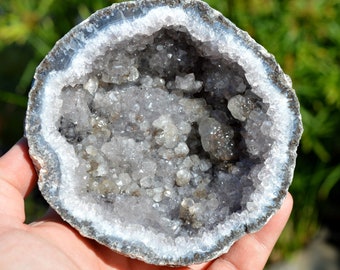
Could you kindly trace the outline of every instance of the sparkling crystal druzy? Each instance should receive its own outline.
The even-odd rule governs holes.
[[[77,26],[62,38],[37,68],[34,84],[30,93],[26,122],[26,133],[32,158],[39,173],[39,186],[43,195],[52,207],[84,236],[92,238],[116,251],[153,264],[185,265],[210,260],[227,251],[233,243],[245,234],[259,230],[280,207],[291,181],[296,157],[296,150],[302,131],[298,102],[288,76],[284,74],[272,56],[245,33],[203,2],[190,0],[152,0],[116,4],[99,11]]]

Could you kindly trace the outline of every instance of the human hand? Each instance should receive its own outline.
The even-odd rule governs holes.
[[[138,260],[132,259],[116,253],[92,240],[83,237],[75,230],[62,220],[54,211],[50,210],[45,217],[38,221],[28,225],[23,223],[25,219],[24,206],[24,199],[36,184],[37,176],[28,154],[27,140],[22,139],[6,154],[0,158],[0,269],[60,269],[103,270],[107,269],[124,270],[156,270],[177,269],[173,268],[149,265]],[[287,221],[292,208],[292,198],[289,193],[281,208],[259,232],[245,236],[235,243],[227,253],[210,262],[198,265],[176,268],[182,270],[187,269],[198,270],[263,269],[272,249]]]

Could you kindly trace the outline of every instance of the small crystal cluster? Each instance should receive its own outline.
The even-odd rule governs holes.
[[[161,1],[142,1],[114,5],[96,14],[73,31],[47,58],[36,75],[38,79],[31,93],[26,123],[26,131],[32,157],[40,171],[40,187],[45,198],[62,216],[82,233],[122,253],[156,264],[186,265],[211,259],[228,250],[232,243],[244,234],[259,229],[279,207],[291,180],[297,144],[301,131],[298,105],[288,78],[268,54],[245,34],[200,1],[174,1],[166,4]],[[220,27],[211,26],[209,19]],[[290,110],[292,103],[297,109]],[[209,20],[201,12],[208,14]]]

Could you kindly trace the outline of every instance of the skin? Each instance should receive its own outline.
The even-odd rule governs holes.
[[[36,184],[37,178],[33,165],[29,157],[26,139],[21,139],[10,151],[0,158],[0,269],[72,269],[92,270],[96,269],[137,270],[150,270],[181,269],[206,270],[263,269],[274,246],[288,219],[292,209],[293,200],[289,193],[281,208],[259,232],[246,235],[233,245],[229,252],[210,262],[194,266],[174,268],[149,265],[143,262],[120,255],[99,244],[94,241],[81,236],[67,224],[53,211],[49,210],[45,217],[40,220],[29,225],[25,224],[24,199]]]

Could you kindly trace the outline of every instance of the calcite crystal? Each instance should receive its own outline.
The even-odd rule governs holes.
[[[70,224],[86,237],[92,238],[120,253],[157,265],[186,265],[210,260],[228,251],[231,245],[245,234],[259,230],[280,207],[292,179],[298,143],[302,130],[298,102],[288,76],[284,74],[272,55],[227,19],[203,2],[191,0],[149,0],[115,4],[99,11],[77,26],[62,38],[37,68],[35,79],[29,98],[26,122],[26,132],[31,156],[39,173],[39,186],[48,203]]]

